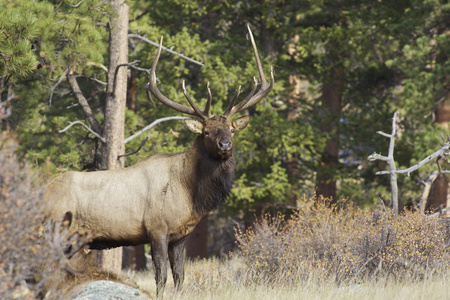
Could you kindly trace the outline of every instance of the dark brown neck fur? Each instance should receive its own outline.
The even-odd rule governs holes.
[[[194,203],[194,211],[199,214],[203,215],[216,208],[226,200],[230,193],[234,181],[235,165],[235,161],[233,156],[223,160],[217,160],[209,157],[206,153],[201,135],[194,140],[192,147],[186,153],[186,166],[192,166],[192,170],[185,173],[187,175],[185,180],[193,194]]]

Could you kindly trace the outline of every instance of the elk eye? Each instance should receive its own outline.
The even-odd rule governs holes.
[[[204,135],[209,135],[209,131],[204,131]]]
[[[235,133],[235,129],[233,127],[231,130],[231,133]]]

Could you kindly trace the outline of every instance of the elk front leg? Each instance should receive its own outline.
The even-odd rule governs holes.
[[[151,239],[151,254],[155,269],[155,275],[157,290],[157,295],[161,295],[164,290],[167,279],[167,268],[168,252],[168,248],[167,237],[165,236],[163,237],[157,237]]]
[[[183,283],[184,279],[184,263],[183,254],[185,246],[185,238],[182,239],[173,243],[169,244],[168,254],[172,272],[175,287],[180,288]]]

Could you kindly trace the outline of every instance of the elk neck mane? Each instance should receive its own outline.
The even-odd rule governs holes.
[[[191,171],[186,173],[185,181],[193,193],[193,208],[196,213],[203,215],[219,206],[226,200],[230,193],[234,180],[234,176],[236,163],[233,156],[223,160],[217,160],[209,157],[206,152],[204,145],[202,136],[198,136],[194,141],[192,146],[186,153],[186,164],[192,167]]]

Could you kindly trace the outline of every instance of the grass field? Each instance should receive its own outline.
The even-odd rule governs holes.
[[[284,284],[280,282],[266,283],[263,279],[258,282],[251,281],[246,271],[241,258],[232,258],[226,261],[206,260],[186,263],[186,279],[182,289],[178,291],[174,290],[172,279],[168,278],[168,282],[163,298],[170,299],[209,299],[213,300],[226,299],[241,299],[245,300],[262,299],[344,299],[348,300],[373,299],[383,300],[388,299],[404,300],[423,299],[429,300],[440,299],[450,299],[449,273],[436,276],[430,275],[422,280],[402,280],[402,282],[388,282],[386,278],[370,279],[358,284],[338,285],[332,280],[319,282],[313,272],[308,280],[300,280],[295,283]],[[124,273],[133,279],[141,289],[151,295],[155,295],[156,288],[153,271],[139,272],[129,272]]]

